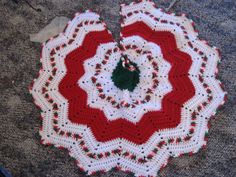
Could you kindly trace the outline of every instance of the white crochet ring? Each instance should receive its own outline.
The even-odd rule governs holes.
[[[101,74],[95,79],[103,85],[100,87],[104,89],[104,94],[109,96],[113,98],[122,109],[123,110],[117,108],[105,99],[97,99],[101,93],[97,92],[96,86],[92,81],[91,83],[91,78],[95,75],[96,71],[96,66],[103,61],[105,51],[112,50],[116,48],[116,42],[108,43],[100,46],[97,50],[97,54],[92,58],[87,60],[84,64],[85,70],[85,74],[79,81],[79,86],[87,92],[88,98],[88,104],[92,107],[103,110],[108,120],[113,120],[121,118],[126,118],[127,120],[135,123],[139,121],[145,112],[157,110],[161,110],[161,99],[166,94],[172,90],[171,86],[166,76],[167,76],[171,66],[168,62],[163,59],[160,48],[153,43],[149,43],[143,39],[137,36],[133,36],[124,39],[122,44],[125,46],[131,46],[136,43],[137,48],[133,49],[128,49],[124,51],[121,51],[117,48],[117,51],[112,54],[105,65],[101,69]],[[140,80],[137,86],[134,91],[130,92],[127,90],[122,90],[115,86],[112,80],[112,71],[114,71],[121,57],[121,52],[128,56],[131,61],[136,63],[140,69]],[[147,95],[146,91],[153,86],[153,74],[156,74],[156,76],[158,83],[156,88],[150,96],[150,101],[142,104],[140,104],[142,99],[143,101]],[[153,57],[156,62],[158,67],[158,71],[155,71],[155,67],[148,60],[149,54]],[[136,51],[141,49],[146,52],[151,52],[148,54],[137,54]],[[131,106],[127,107],[126,104],[135,105],[136,101],[140,103],[134,107]]]
[[[225,103],[226,93],[222,88],[222,84],[216,79],[218,72],[217,66],[220,59],[219,49],[209,46],[206,42],[199,39],[192,22],[183,15],[168,14],[157,8],[152,0],[144,0],[127,5],[121,4],[122,27],[120,44],[114,41],[104,22],[101,21],[99,15],[90,11],[78,14],[68,24],[63,33],[50,39],[42,45],[41,61],[42,65],[38,76],[30,86],[30,92],[33,96],[36,105],[41,109],[42,125],[40,132],[44,144],[68,149],[71,156],[75,158],[78,166],[90,175],[99,172],[105,172],[111,169],[116,169],[132,173],[136,176],[157,176],[157,172],[166,165],[170,157],[175,157],[185,154],[193,154],[206,145],[209,119],[214,116],[218,107]]]

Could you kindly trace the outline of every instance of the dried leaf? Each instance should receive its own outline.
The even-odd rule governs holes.
[[[69,20],[68,18],[64,17],[55,17],[51,22],[51,23],[46,26],[41,30],[38,33],[34,34],[30,34],[30,40],[33,42],[38,42],[42,43],[44,42],[51,37],[56,35],[62,32]]]

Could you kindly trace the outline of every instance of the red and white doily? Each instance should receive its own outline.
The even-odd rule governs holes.
[[[218,62],[220,58],[218,49],[209,46],[206,42],[199,39],[191,21],[183,15],[168,14],[157,8],[152,0],[146,0],[121,6],[122,26],[120,43],[115,42],[111,34],[104,23],[100,21],[99,15],[90,11],[75,15],[74,19],[69,22],[64,32],[52,38],[43,44],[41,57],[42,67],[36,80],[31,84],[30,89],[35,101],[42,111],[41,115],[43,124],[40,132],[43,144],[49,144],[68,149],[71,156],[75,158],[79,167],[90,174],[98,171],[103,172],[115,168],[120,170],[133,172],[137,176],[156,176],[158,171],[167,164],[169,158],[188,153],[195,153],[202,147],[206,145],[209,119],[215,114],[218,107],[224,103],[226,95],[221,86],[220,81],[216,79]],[[121,81],[117,79],[128,69],[127,73],[137,80],[134,84],[124,89]],[[129,79],[126,85],[130,84]],[[122,77],[127,81],[127,77]]]

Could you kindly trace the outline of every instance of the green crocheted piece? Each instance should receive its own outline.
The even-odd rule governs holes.
[[[115,86],[122,90],[126,90],[126,89],[132,92],[135,88],[139,82],[140,78],[140,71],[138,67],[135,63],[131,62],[129,63],[132,64],[135,68],[135,70],[133,71],[131,71],[127,68],[122,66],[122,61],[119,61],[115,69],[112,74],[112,81],[114,82]]]

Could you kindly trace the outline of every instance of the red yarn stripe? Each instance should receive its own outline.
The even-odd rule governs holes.
[[[97,32],[90,32],[85,38],[82,46],[76,49],[67,56],[65,60],[65,64],[68,72],[59,85],[59,92],[69,101],[69,106],[68,115],[70,120],[74,123],[87,125],[92,131],[97,140],[103,142],[118,138],[124,138],[137,144],[145,143],[153,133],[159,130],[169,128],[175,128],[180,123],[181,115],[181,108],[184,103],[195,95],[195,89],[188,76],[188,72],[192,63],[191,58],[188,54],[180,51],[177,47],[175,38],[173,34],[169,32],[154,31],[142,22],[138,22],[122,28],[122,33],[124,37],[138,35],[146,40],[157,44],[161,49],[164,57],[171,65],[171,70],[169,73],[169,80],[173,88],[173,90],[163,98],[161,110],[146,113],[139,122],[135,124],[121,118],[117,120],[111,121],[107,120],[103,112],[97,109],[93,109],[87,105],[87,93],[78,86],[78,81],[84,74],[83,62],[89,58],[94,56],[99,45],[105,43],[113,41],[112,36],[107,31]]]

